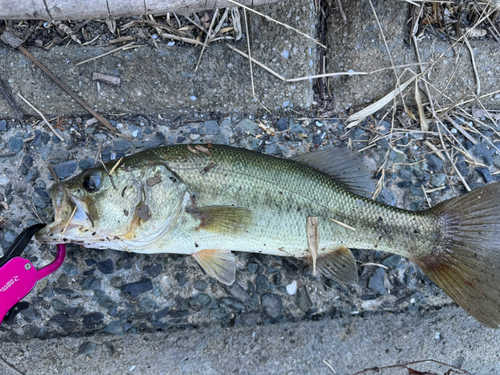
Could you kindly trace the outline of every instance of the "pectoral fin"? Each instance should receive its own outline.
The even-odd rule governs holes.
[[[190,207],[185,211],[188,213],[201,220],[201,222],[197,229],[201,229],[216,233],[221,233],[234,234],[244,229],[251,223],[252,217],[251,211],[245,208],[229,206],[207,206],[205,207]]]
[[[328,253],[324,253],[317,256],[316,263],[317,270],[319,270],[325,276],[338,282],[353,284],[358,280],[357,268],[355,259],[350,250],[345,247],[341,247]],[[313,261],[312,257],[306,257],[305,259],[309,264],[313,265]]]
[[[234,255],[230,251],[206,249],[207,250],[202,250],[192,254],[193,257],[208,275],[216,279],[222,283],[229,285],[233,284],[235,280],[236,262]]]

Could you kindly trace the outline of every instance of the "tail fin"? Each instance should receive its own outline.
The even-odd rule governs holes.
[[[413,260],[421,267],[425,274],[439,286],[458,304],[479,321],[489,327],[498,328],[500,320],[500,181],[478,189],[459,197],[444,202],[434,207],[430,211],[444,227],[444,236],[442,245],[435,249],[431,255]]]

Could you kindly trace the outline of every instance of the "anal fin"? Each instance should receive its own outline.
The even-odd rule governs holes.
[[[197,229],[201,229],[217,233],[223,233],[234,234],[244,229],[251,223],[252,217],[251,211],[245,208],[230,206],[206,206],[204,207],[190,207],[185,211],[188,213],[199,219],[201,222]]]
[[[350,284],[354,284],[358,280],[358,276],[356,262],[354,257],[349,249],[345,247],[340,247],[330,252],[321,254],[317,256],[316,263],[316,268],[325,276],[338,282]],[[309,264],[313,265],[313,261],[312,257],[306,257],[305,259]]]
[[[229,251],[221,250],[205,249],[192,254],[193,257],[197,262],[209,276],[213,277],[222,283],[228,285],[233,284],[235,280],[236,262],[234,255]]]

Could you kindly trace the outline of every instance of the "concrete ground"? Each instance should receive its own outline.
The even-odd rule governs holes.
[[[81,338],[68,337],[43,341],[39,340],[24,340],[18,343],[0,343],[0,357],[17,370],[10,368],[0,362],[0,375],[16,375],[19,371],[26,374],[254,374],[274,374],[351,375],[361,370],[422,360],[432,359],[464,369],[475,375],[491,375],[500,373],[500,355],[498,351],[500,340],[500,331],[488,329],[475,322],[460,309],[449,306],[437,312],[402,315],[373,316],[365,318],[355,316],[314,322],[310,321],[292,324],[221,329],[201,329],[118,336],[98,335]],[[452,368],[428,362],[408,367],[427,373],[442,374]],[[384,375],[399,375],[408,374],[408,370],[393,368],[376,373]]]
[[[396,314],[377,311],[359,316],[355,314],[289,323],[221,328],[216,325],[186,330],[167,330],[150,333],[126,333],[83,335],[82,331],[62,337],[43,340],[24,336],[24,322],[2,326],[1,336],[18,342],[0,342],[0,374],[206,374],[353,374],[366,368],[430,359],[441,361],[479,375],[500,374],[500,332],[482,326],[440,294],[433,310],[409,310]],[[223,45],[213,45],[206,52],[198,75],[192,74],[200,51],[191,47],[170,48],[163,45],[158,51],[148,46],[132,51],[126,51],[77,67],[76,62],[101,54],[110,49],[73,46],[67,48],[55,47],[49,52],[35,51],[35,55],[104,116],[114,113],[187,114],[209,112],[251,114],[265,111],[252,97],[247,60],[236,55]],[[315,74],[319,58],[314,43],[257,16],[251,16],[251,32],[254,57],[288,78]],[[344,7],[352,22],[341,30],[336,14],[329,28],[341,33],[343,37],[329,35],[329,71],[372,70],[390,65],[384,54],[383,43],[368,36],[377,33],[376,26],[364,24],[358,16],[368,17],[368,6],[363,2],[362,12],[356,12],[357,1],[352,1]],[[73,103],[37,69],[16,51],[0,47],[0,76],[14,93],[19,92],[48,115],[80,115],[84,112]],[[309,111],[314,105],[313,82],[285,83],[254,67],[257,97],[267,108],[296,114],[298,110]],[[334,79],[330,82],[336,110],[357,108],[384,95],[394,87],[393,73],[389,71],[375,78],[358,77]],[[376,5],[387,9],[381,20],[388,22],[396,64],[415,62],[404,40],[409,34],[405,22],[408,15],[406,6],[396,7],[392,1],[384,0]],[[313,35],[318,23],[313,2],[302,0],[291,7],[287,3],[267,6],[260,10]],[[483,93],[498,88],[498,44],[471,41],[480,65]],[[120,76],[123,86],[113,88],[91,82],[92,72]],[[474,86],[465,51],[460,60],[464,65],[451,73],[464,85]],[[410,368],[444,374],[451,367],[425,363]],[[433,54],[440,54],[448,48],[440,41],[429,46],[423,60],[429,61]],[[47,321],[30,321],[34,326],[48,324],[48,319],[60,316],[51,306],[44,306]],[[9,119],[13,114],[4,101],[0,101],[0,119]],[[491,108],[500,108],[500,96],[494,95],[485,99]],[[408,370],[394,368],[379,373],[389,375],[408,374]],[[87,291],[77,298],[90,305],[92,291]],[[368,301],[353,297],[352,306],[360,306]],[[319,293],[312,296],[313,307],[320,305]],[[450,64],[459,59],[451,52],[446,56]],[[19,104],[24,114],[34,114],[27,106]],[[48,279],[49,285],[56,285],[59,275]],[[446,62],[437,73],[449,73]],[[465,86],[450,86],[457,94]],[[74,255],[70,260],[75,264],[81,257]],[[241,50],[247,49],[244,41],[238,45]],[[101,308],[93,301],[92,310]]]

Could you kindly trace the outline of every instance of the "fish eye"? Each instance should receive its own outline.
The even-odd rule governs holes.
[[[102,181],[101,174],[97,172],[93,172],[88,174],[83,177],[83,187],[87,192],[91,193],[95,192],[101,187],[102,183]]]

